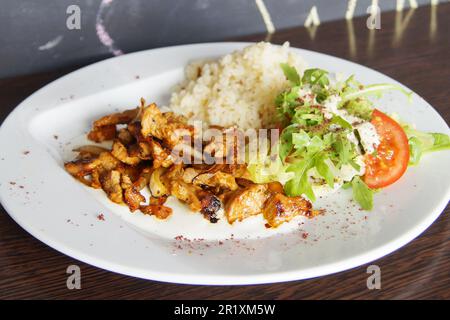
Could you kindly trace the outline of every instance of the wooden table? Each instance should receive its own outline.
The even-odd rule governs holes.
[[[310,280],[258,286],[196,286],[169,284],[137,279],[108,272],[77,261],[58,252],[39,242],[22,229],[0,207],[0,299],[20,298],[67,299],[117,298],[136,299],[336,299],[377,299],[450,298],[450,211],[448,206],[445,211],[431,227],[414,241],[392,254],[374,262],[381,267],[382,279],[382,290],[368,290],[366,286],[367,265],[333,275]],[[446,120],[450,120],[449,94],[450,82],[450,50],[448,29],[450,31],[450,4],[441,4],[434,12],[431,7],[423,7],[401,15],[394,13],[382,13],[380,30],[369,31],[366,27],[366,18],[359,18],[350,23],[340,21],[323,24],[315,30],[308,31],[302,27],[278,32],[271,37],[273,44],[288,41],[294,46],[322,52],[355,61],[380,71],[398,80],[411,88],[434,106]],[[73,69],[12,79],[0,80],[0,116],[2,121],[15,106],[34,91]],[[71,264],[80,265],[82,274],[82,290],[68,290],[66,286],[66,267]],[[265,40],[265,35],[244,37],[238,40],[255,41]]]

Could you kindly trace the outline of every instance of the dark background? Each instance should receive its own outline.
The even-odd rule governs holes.
[[[126,53],[146,49],[171,45],[211,41],[221,41],[233,37],[266,32],[265,25],[254,0],[22,0],[0,0],[0,78],[53,70],[63,67],[86,64],[112,56],[114,50]],[[321,22],[343,19],[346,11],[348,0],[264,0],[276,30],[303,25],[311,8],[316,5]],[[79,5],[81,12],[81,30],[69,30],[66,25],[66,21],[69,16],[66,12],[69,5]],[[114,42],[114,46],[110,47],[104,45],[100,40],[97,31],[103,26]],[[355,15],[367,15],[367,9],[373,0],[357,0]],[[384,11],[395,9],[396,0],[379,0],[379,6]],[[429,4],[431,0],[416,0],[419,5]],[[405,8],[409,7],[409,0],[405,0]],[[441,4],[449,0],[440,0]]]

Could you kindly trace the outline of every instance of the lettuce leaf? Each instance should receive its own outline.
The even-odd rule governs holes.
[[[373,208],[373,195],[374,191],[367,186],[364,182],[359,176],[355,176],[352,181],[352,187],[353,197],[364,210],[372,210]]]
[[[282,161],[284,162],[286,158],[291,152],[293,148],[292,133],[299,129],[297,124],[291,124],[291,125],[283,129],[283,130],[280,136],[279,156]]]
[[[315,159],[318,154],[316,154],[290,165],[289,166],[286,171],[294,173],[294,177],[290,180],[285,183],[284,190],[288,196],[297,196],[306,195],[310,201],[315,202],[316,198],[311,185],[309,181],[308,172],[314,165]]]
[[[410,150],[410,165],[417,165],[420,161],[423,154],[430,152],[445,150],[450,150],[450,136],[440,133],[429,133],[420,131],[413,128],[407,124],[403,124],[403,128],[408,138]]]
[[[394,84],[372,84],[374,85],[360,86],[357,89],[349,86],[345,88],[341,94],[341,97],[343,102],[354,99],[362,97],[373,96],[380,97],[381,94],[386,91],[396,90],[402,92],[407,96],[410,101],[412,97],[412,92],[409,92],[402,87],[398,85]]]
[[[341,107],[343,108],[352,115],[363,119],[367,121],[371,121],[372,115],[374,109],[371,102],[370,101],[366,99],[357,98],[353,100],[349,100]]]
[[[295,68],[290,66],[286,63],[281,63],[280,65],[286,78],[288,79],[293,86],[297,86],[301,85],[301,79],[296,69]]]
[[[305,83],[309,84],[313,86],[317,84],[318,85],[322,87],[324,87],[328,85],[329,84],[329,80],[327,76],[328,72],[322,69],[316,68],[312,68],[314,69],[309,69],[305,70],[302,78],[302,82]]]
[[[325,180],[329,186],[329,187],[333,188],[334,186],[334,175],[328,164],[326,162],[327,159],[325,155],[322,154],[315,159],[315,167],[317,171]]]

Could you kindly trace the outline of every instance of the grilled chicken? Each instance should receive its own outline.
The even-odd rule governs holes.
[[[138,108],[122,111],[124,112],[115,113],[105,116],[95,121],[94,120],[93,126],[94,128],[105,127],[103,126],[122,124],[127,124],[137,119],[141,109],[139,106]]]
[[[114,139],[116,135],[116,125],[106,125],[104,126],[98,127],[94,127],[88,134],[88,139],[97,143]]]
[[[206,219],[207,218],[211,223],[215,223],[219,220],[217,214],[217,213],[221,208],[221,201],[216,196],[211,193],[203,191],[201,191],[197,193],[199,195],[201,207],[200,211]]]
[[[285,222],[289,221],[296,216],[301,215],[311,217],[313,214],[311,202],[301,197],[289,197],[281,193],[273,193],[267,201],[264,206],[263,213],[264,217],[267,221],[268,226],[272,227],[276,227]]]
[[[237,220],[242,221],[242,220],[251,216],[256,215],[261,213],[264,206],[264,204],[271,194],[268,188],[267,184],[253,184],[243,189],[239,189],[228,195],[225,199],[225,214],[229,223],[232,224]]]
[[[128,150],[127,149],[124,144],[118,140],[115,140],[112,147],[111,154],[119,160],[126,164],[131,165],[137,165],[141,160],[138,156],[134,155],[130,155]]]
[[[112,171],[107,171],[100,175],[100,181],[102,188],[105,192],[110,200],[116,203],[123,203],[123,195],[121,185],[121,175],[119,171],[115,170],[110,170]]]
[[[301,197],[289,197],[284,195],[283,186],[278,182],[273,182],[265,184],[255,184],[246,180],[242,179],[238,181],[245,187],[236,191],[224,197],[225,205],[225,213],[229,223],[233,223],[236,219],[240,221],[250,216],[262,213],[267,221],[269,227],[276,227],[284,222],[288,222],[297,215],[303,215],[309,217],[313,214],[311,203]]]
[[[225,215],[230,224],[261,213],[267,221],[267,226],[275,227],[299,215],[310,217],[314,215],[310,202],[300,197],[287,197],[284,193],[283,186],[277,182],[258,184],[251,182],[246,165],[239,162],[239,148],[244,147],[239,139],[241,132],[235,128],[218,128],[221,139],[211,139],[203,142],[205,154],[215,161],[198,164],[189,164],[180,161],[178,146],[183,146],[181,160],[192,158],[196,151],[192,146],[190,139],[187,145],[185,139],[194,137],[194,128],[188,125],[185,118],[169,112],[164,114],[153,104],[145,106],[145,101],[141,99],[141,106],[135,109],[109,115],[94,122],[93,128],[88,135],[89,139],[99,142],[106,140],[114,140],[111,150],[96,146],[83,146],[73,151],[79,152],[76,160],[65,164],[65,169],[78,180],[93,188],[101,188],[114,203],[125,203],[132,213],[137,210],[164,220],[171,215],[173,209],[163,206],[168,196],[173,196],[185,203],[194,211],[198,211],[213,224],[218,221],[218,213],[223,204]],[[151,194],[147,202],[141,191],[148,187]],[[127,125],[117,131],[117,124]],[[205,159],[203,154],[196,159]]]
[[[141,132],[144,137],[151,136],[163,141],[172,149],[179,144],[184,143],[184,136],[190,139],[193,135],[195,129],[191,126],[187,125],[183,117],[173,115],[173,113],[162,113],[154,103],[144,108],[141,121]]]
[[[96,142],[100,142],[108,140],[113,140],[116,135],[116,124],[127,124],[137,119],[140,113],[141,108],[138,108],[126,111],[105,116],[95,121],[94,120],[93,128],[88,134],[88,139]]]
[[[152,215],[160,219],[167,219],[172,213],[172,209],[168,207],[161,205],[145,205],[140,207],[140,211],[145,214]]]

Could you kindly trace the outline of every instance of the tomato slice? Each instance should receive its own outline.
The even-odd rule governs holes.
[[[397,181],[406,171],[410,158],[408,139],[402,127],[394,120],[375,108],[371,122],[375,127],[380,139],[379,145],[374,153],[365,157],[366,171],[364,178],[365,183],[371,188],[376,189],[385,187]]]

